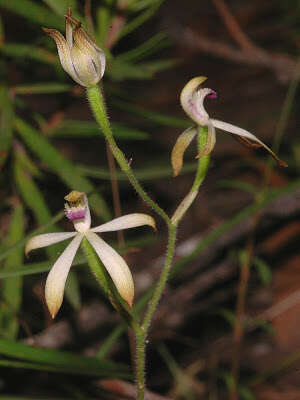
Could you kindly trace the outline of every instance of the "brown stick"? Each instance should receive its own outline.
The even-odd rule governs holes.
[[[184,44],[201,50],[209,54],[240,63],[250,65],[259,66],[263,66],[273,70],[276,74],[279,80],[284,83],[294,79],[296,68],[296,60],[293,58],[287,55],[276,53],[267,52],[264,50],[260,49],[260,52],[254,51],[247,51],[235,48],[225,43],[218,42],[214,39],[206,38],[202,36],[201,37],[190,28],[186,28],[183,35],[178,40],[184,40]]]
[[[232,37],[243,50],[250,51],[260,51],[261,49],[252,42],[242,30],[236,19],[225,2],[224,0],[213,0],[215,6],[218,12],[229,32]]]

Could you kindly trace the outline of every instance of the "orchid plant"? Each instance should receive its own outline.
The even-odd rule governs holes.
[[[282,166],[287,166],[263,142],[251,133],[241,128],[209,117],[203,105],[205,97],[215,98],[217,94],[211,89],[199,87],[207,78],[198,77],[191,80],[183,89],[180,98],[182,107],[195,124],[180,135],[172,151],[171,159],[174,175],[178,175],[182,167],[184,152],[194,137],[198,135],[198,167],[191,190],[181,202],[171,217],[147,194],[136,178],[126,157],[115,141],[109,122],[102,93],[97,84],[104,74],[105,62],[105,54],[82,27],[80,23],[72,17],[71,11],[68,11],[66,17],[66,38],[59,32],[53,29],[44,28],[45,32],[55,40],[63,69],[78,83],[87,88],[87,97],[95,117],[104,135],[117,162],[138,194],[164,221],[168,230],[168,240],[166,256],[158,281],[150,291],[151,297],[142,320],[131,325],[136,336],[136,364],[137,400],[143,400],[145,395],[145,354],[146,340],[153,315],[166,285],[174,256],[177,228],[179,223],[197,196],[199,189],[206,175],[209,164],[209,155],[215,144],[215,127],[239,136],[249,144],[251,140],[266,149]],[[71,242],[57,260],[49,273],[46,284],[46,301],[52,317],[56,315],[62,303],[66,279],[75,255],[82,241],[86,239],[94,249],[110,276],[119,294],[129,307],[133,306],[134,288],[132,275],[124,259],[110,246],[103,241],[96,233],[100,233],[148,225],[155,229],[154,219],[148,215],[135,213],[123,216],[91,229],[91,219],[86,195],[81,192],[73,191],[65,198],[67,202],[65,209],[67,218],[74,224],[75,232],[49,233],[36,236],[30,239],[26,246],[26,252],[71,238]]]
[[[65,285],[66,280],[74,258],[84,236],[90,243],[96,252],[105,267],[116,287],[121,297],[132,307],[134,295],[134,287],[132,275],[128,266],[123,258],[110,246],[99,237],[96,233],[100,233],[132,228],[144,225],[148,225],[155,229],[155,221],[151,216],[144,214],[136,213],[123,216],[101,225],[91,228],[91,217],[86,194],[74,190],[65,197],[66,202],[65,207],[66,217],[74,224],[75,232],[62,232],[41,234],[33,237],[27,242],[25,249],[26,256],[32,250],[48,246],[73,237],[74,238],[59,257],[51,269],[46,281],[45,294],[46,302],[50,313],[53,319],[59,310],[62,304]]]
[[[195,122],[196,126],[189,127],[179,136],[173,148],[171,155],[171,161],[175,177],[179,174],[183,164],[183,156],[186,149],[198,132],[197,126],[206,126],[208,129],[208,134],[206,143],[201,152],[195,157],[199,158],[208,154],[213,150],[216,142],[216,137],[215,128],[223,130],[238,136],[241,141],[250,146],[251,146],[251,141],[255,142],[255,147],[264,147],[279,164],[280,166],[287,167],[286,163],[278,158],[278,157],[270,148],[254,135],[246,130],[226,122],[221,121],[216,119],[210,118],[204,107],[204,101],[206,97],[211,98],[216,98],[217,96],[216,92],[209,88],[201,88],[200,85],[208,79],[202,75],[194,78],[187,83],[183,89],[180,96],[180,100],[182,107],[188,116]]]

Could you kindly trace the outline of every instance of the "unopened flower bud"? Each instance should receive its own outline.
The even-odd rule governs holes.
[[[81,23],[72,17],[71,10],[68,10],[66,17],[66,38],[58,31],[54,29],[43,28],[44,32],[54,39],[56,43],[61,64],[64,70],[79,84],[86,87],[97,84],[104,74],[105,68],[105,55],[88,33],[82,28]]]

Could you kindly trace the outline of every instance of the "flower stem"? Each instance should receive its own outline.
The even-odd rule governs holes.
[[[151,320],[157,305],[161,297],[163,291],[165,287],[169,274],[171,268],[174,255],[175,246],[176,238],[176,226],[170,224],[168,234],[168,240],[167,253],[164,266],[161,273],[159,280],[156,286],[151,300],[145,314],[144,320],[142,324],[142,328],[143,328],[146,334],[148,330],[151,322]]]
[[[189,192],[182,201],[177,208],[174,213],[171,219],[172,223],[177,226],[180,221],[188,209],[191,205],[198,194],[199,188],[203,181],[206,175],[209,166],[210,158],[209,154],[198,158],[198,165],[196,175],[192,186]],[[207,127],[198,126],[198,136],[197,134],[198,142],[198,153],[200,153],[205,145],[207,140]]]
[[[112,153],[116,159],[122,170],[127,176],[130,182],[140,196],[156,213],[162,217],[168,227],[168,240],[167,253],[164,265],[147,309],[141,326],[139,325],[131,324],[136,336],[136,364],[137,400],[144,400],[145,392],[145,353],[146,339],[153,315],[163,293],[170,272],[175,251],[176,236],[178,223],[191,205],[197,194],[200,186],[206,175],[209,163],[209,156],[204,156],[199,159],[197,173],[193,184],[189,193],[179,206],[171,219],[162,208],[157,205],[148,195],[137,180],[130,166],[123,153],[118,147],[114,138],[110,127],[102,94],[100,90],[97,86],[92,86],[87,88],[88,99],[97,121],[101,129],[109,144]],[[198,152],[200,153],[207,140],[207,128],[203,127],[198,127]]]
[[[164,266],[150,302],[145,314],[144,320],[142,324],[141,329],[142,333],[136,333],[136,368],[137,390],[137,400],[144,400],[145,382],[145,355],[146,339],[152,318],[158,303],[164,290],[169,274],[171,268],[175,250],[176,234],[176,227],[171,224],[169,227],[168,244],[167,253]]]
[[[119,164],[121,169],[127,176],[130,182],[135,189],[141,197],[149,206],[153,208],[155,212],[163,218],[168,225],[170,223],[170,219],[163,209],[158,206],[149,196],[144,190],[140,184],[137,180],[131,168],[122,151],[119,149],[113,136],[107,116],[106,110],[102,94],[98,86],[91,86],[87,88],[87,94],[90,105],[93,112],[98,123],[110,146],[111,151]]]
[[[146,337],[145,333],[139,333],[137,334],[136,335],[136,369],[137,391],[137,399],[140,400],[144,400],[145,392],[145,337]]]

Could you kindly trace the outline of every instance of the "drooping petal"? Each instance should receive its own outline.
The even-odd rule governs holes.
[[[155,220],[150,216],[146,214],[138,213],[133,213],[131,214],[125,215],[114,219],[106,223],[91,229],[92,232],[102,232],[115,231],[132,228],[147,225],[151,226],[155,231],[156,229]]]
[[[51,38],[53,38],[56,43],[59,56],[61,64],[64,70],[79,84],[83,86],[85,86],[84,82],[82,81],[75,70],[72,60],[71,55],[71,50],[68,43],[60,32],[54,29],[42,28],[44,32],[48,34]]]
[[[216,142],[216,135],[214,126],[210,123],[209,122],[208,127],[207,140],[205,145],[203,149],[201,151],[196,157],[197,158],[210,154],[214,147]]]
[[[25,253],[28,257],[28,253],[32,250],[39,248],[46,247],[53,244],[57,243],[72,237],[76,235],[78,233],[76,232],[60,232],[56,233],[49,233],[38,235],[33,237],[28,240],[25,246]]]
[[[279,165],[283,167],[287,167],[288,165],[282,160],[266,145],[259,139],[254,135],[246,130],[243,129],[231,124],[221,121],[214,119],[210,119],[211,123],[213,124],[215,128],[221,129],[223,130],[239,136],[247,138],[254,141],[254,142],[258,143],[268,151],[271,155],[278,163]]]
[[[80,244],[83,237],[83,235],[77,232],[75,237],[60,256],[55,263],[49,273],[47,279],[45,289],[45,296],[47,305],[50,313],[53,319],[55,317],[62,303],[63,299],[65,284],[71,265]]]
[[[180,172],[182,168],[183,162],[183,156],[186,149],[189,145],[197,133],[197,128],[195,127],[190,127],[180,134],[172,150],[171,157],[171,162],[173,170],[174,176],[174,177],[178,175]]]
[[[201,76],[192,79],[186,84],[181,93],[180,98],[181,104],[184,110],[191,119],[197,124],[203,126],[208,124],[209,117],[205,109],[203,104],[205,97],[213,94],[214,96],[216,95],[214,91],[208,88],[199,89],[199,86],[208,78]]]
[[[134,296],[134,285],[132,276],[128,266],[123,258],[110,246],[105,242],[94,232],[88,231],[85,235],[88,240],[91,244],[95,250],[103,264],[107,270],[117,289],[121,297],[132,307],[133,300]]]

